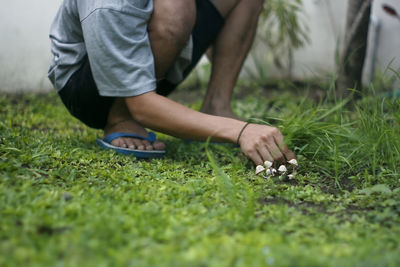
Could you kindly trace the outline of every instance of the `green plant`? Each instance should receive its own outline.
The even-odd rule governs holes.
[[[253,164],[244,157],[238,148],[217,145],[191,144],[160,134],[160,138],[168,145],[166,159],[142,161],[100,149],[94,141],[102,132],[89,129],[68,114],[55,92],[47,95],[0,95],[0,266],[252,266],[355,266],[370,265],[399,266],[400,206],[399,142],[395,136],[399,131],[399,100],[365,96],[353,110],[333,100],[316,103],[305,97],[299,98],[287,91],[263,97],[258,94],[234,103],[234,109],[244,116],[261,118],[264,122],[280,126],[287,136],[287,141],[299,156],[300,173],[295,180],[264,179],[255,175]]]
[[[302,10],[302,0],[296,0],[284,1],[274,0],[266,2],[262,17],[260,28],[260,32],[262,37],[262,41],[269,47],[276,56],[274,61],[278,67],[283,65],[277,55],[281,56],[289,53],[289,57],[295,48],[296,49],[301,47],[309,41],[308,37],[307,28],[304,22],[301,22]]]
[[[250,78],[264,84],[267,81],[269,65],[271,60],[278,68],[288,70],[288,76],[291,76],[293,61],[293,51],[303,46],[309,41],[307,25],[302,20],[303,11],[302,0],[279,1],[278,0],[266,1],[259,25],[256,45],[249,57],[254,65],[246,67],[246,72]],[[264,51],[268,51],[267,55]]]

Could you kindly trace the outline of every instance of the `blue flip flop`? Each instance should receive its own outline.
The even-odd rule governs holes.
[[[125,137],[134,138],[142,140],[146,140],[152,143],[156,140],[156,134],[150,131],[148,137],[141,136],[136,134],[116,132],[111,134],[107,136],[103,139],[97,139],[96,141],[102,148],[114,150],[115,152],[126,155],[133,156],[137,158],[162,158],[165,154],[165,150],[137,150],[126,148],[116,147],[111,144],[112,141],[118,138]]]

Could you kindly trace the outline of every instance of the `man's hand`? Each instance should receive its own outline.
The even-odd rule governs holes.
[[[290,150],[288,148],[284,141],[283,135],[281,133],[277,128],[264,125],[250,124],[246,128],[243,132],[239,140],[239,144],[244,154],[249,158],[257,165],[262,165],[267,160],[273,162],[283,163],[295,158],[295,154]]]
[[[153,92],[150,92],[142,95],[128,98],[125,101],[133,119],[141,125],[179,138],[195,140],[205,140],[211,136],[213,141],[220,142],[236,142],[240,131],[244,127],[244,122],[238,120],[205,114],[190,109]],[[295,158],[294,154],[284,143],[283,136],[277,128],[264,125],[250,124],[245,128],[240,137],[239,144],[244,154],[258,165],[262,165],[266,160],[280,162],[288,161]]]

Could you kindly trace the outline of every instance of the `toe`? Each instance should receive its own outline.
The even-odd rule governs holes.
[[[145,140],[143,140],[143,145],[145,146],[145,150],[153,150],[153,146],[152,145],[149,141]]]
[[[159,141],[155,141],[153,144],[153,148],[156,150],[164,150],[166,149],[166,145],[163,143]]]
[[[132,138],[125,138],[125,140],[124,140],[127,145],[128,148],[131,149],[135,149],[135,147],[136,147]]]
[[[133,144],[134,144],[135,147],[139,150],[144,150],[145,146],[144,146],[142,141],[138,139],[131,139]]]
[[[118,138],[114,140],[110,143],[114,146],[119,147],[126,148],[127,146],[123,138]]]
[[[117,138],[111,142],[112,145],[117,147],[126,148],[134,150],[136,149],[139,150],[149,150],[147,151],[156,150],[165,150],[166,148],[165,144],[157,140],[152,143],[146,140],[143,140],[134,138],[124,137],[120,137],[122,138]]]

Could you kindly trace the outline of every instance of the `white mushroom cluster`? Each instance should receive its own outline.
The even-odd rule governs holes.
[[[269,161],[265,161],[263,165],[258,165],[256,168],[256,175],[261,175],[265,178],[275,177],[277,176],[281,179],[287,178],[291,180],[295,178],[297,172],[298,164],[297,160],[295,159],[291,159],[293,160],[288,161],[288,166],[282,165],[280,165],[278,169],[273,168],[273,163]]]

